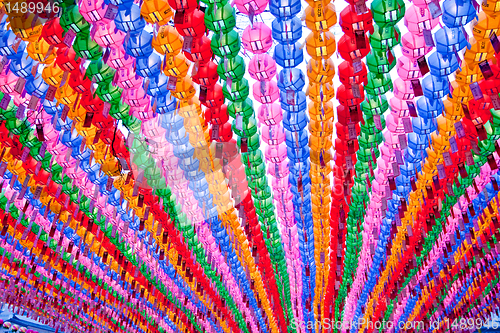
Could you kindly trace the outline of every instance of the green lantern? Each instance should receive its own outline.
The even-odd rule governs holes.
[[[115,75],[116,71],[112,68],[103,62],[101,59],[91,61],[89,65],[86,70],[86,76],[91,80],[95,80],[96,83],[100,85],[101,84],[108,83],[112,81]]]
[[[258,149],[260,146],[260,142],[258,133],[256,133],[251,136],[247,137],[246,136],[247,143],[247,147],[248,151],[253,151],[258,150]],[[241,150],[241,142],[242,138],[240,137],[238,137],[237,143]]]
[[[113,104],[118,104],[120,100],[124,90],[117,86],[114,86],[111,81],[108,83],[99,85],[96,91],[97,93],[104,102],[107,102]]]
[[[369,116],[363,115],[363,116],[365,120],[365,124],[360,126],[361,131],[367,134],[373,134],[375,130],[376,132],[380,131],[380,130],[376,128],[375,123],[373,116]],[[383,115],[380,116],[380,120],[382,127],[382,129],[384,129],[386,125],[385,119]]]
[[[236,118],[233,122],[232,128],[236,135],[240,137],[243,136],[251,136],[257,133],[257,122],[255,118],[251,117],[252,118],[243,119],[242,121],[242,125],[241,129],[237,129],[237,122]]]
[[[405,4],[403,0],[376,0],[372,2],[371,9],[373,18],[377,25],[382,27],[389,26],[394,26],[404,17],[405,11]]]
[[[217,7],[223,7],[229,1],[225,0],[203,0],[200,2],[202,2],[209,6],[209,8],[213,8],[212,5],[217,4]]]
[[[223,34],[219,36],[215,35],[212,39],[211,43],[211,47],[215,55],[219,56],[221,58],[233,58],[237,56],[240,50],[240,45],[241,43],[239,35],[235,30],[233,30],[227,34]]]
[[[239,100],[244,100],[248,97],[249,93],[249,85],[247,80],[245,79],[240,80],[242,81],[233,81],[230,88],[228,88],[225,84],[223,87],[223,92],[224,96],[232,102],[235,102]]]
[[[236,57],[221,61],[217,67],[217,71],[221,79],[225,81],[229,79],[233,81],[237,81],[242,80],[245,73],[245,64],[244,59],[240,56],[236,56]]]
[[[253,104],[252,100],[248,98],[244,100],[239,100],[235,102],[228,106],[227,110],[230,117],[235,118],[236,118],[236,114],[240,114],[242,115],[244,119],[248,119],[254,115]]]
[[[370,44],[372,48],[381,51],[385,51],[389,48],[390,49],[397,45],[401,43],[401,32],[397,26],[389,26],[381,27],[375,24],[374,29],[374,33],[369,36]]]
[[[9,118],[11,119],[7,119],[5,125],[7,129],[11,132],[16,135],[20,135],[25,132],[29,131],[30,124],[25,120],[20,120],[16,118]]]
[[[94,41],[90,37],[89,33],[81,33],[77,35],[77,36],[74,42],[73,47],[74,51],[76,52],[77,56],[89,60],[97,60],[102,57],[102,48]]]
[[[252,168],[245,168],[246,175],[251,178],[257,177],[261,177],[266,175],[266,170],[264,162],[255,166],[250,167]]]
[[[377,134],[368,134],[361,132],[358,139],[360,147],[367,148],[377,147],[382,141],[383,139],[382,133],[380,132]]]
[[[208,29],[217,33],[221,32],[224,33],[228,33],[233,30],[236,25],[235,12],[234,8],[228,3],[223,6],[219,7],[217,5],[216,10],[214,10],[213,6],[210,6],[205,14],[205,24]]]
[[[129,116],[129,114],[130,106],[120,101],[119,103],[113,104],[111,106],[109,113],[112,117],[118,120],[122,120]]]
[[[390,74],[376,74],[369,72],[367,77],[368,81],[364,88],[366,93],[373,96],[383,95],[393,89],[393,85]]]
[[[386,51],[379,51],[373,50],[366,56],[367,65],[371,73],[380,74],[384,74],[388,73],[395,67],[396,63],[395,57],[391,50]],[[388,53],[392,54],[392,59],[388,59]]]
[[[141,126],[142,122],[137,118],[133,116],[131,116],[128,118],[123,119],[123,122],[127,129],[132,132],[136,135],[139,135],[141,128]]]
[[[83,17],[80,13],[78,6],[74,5],[65,9],[62,14],[60,18],[60,24],[66,33],[70,28],[77,34],[82,32],[87,33],[90,29],[90,25]]]
[[[364,95],[366,96],[365,100],[361,103],[361,109],[364,114],[369,115],[383,114],[384,113],[388,110],[389,106],[387,99],[385,96],[372,95]]]

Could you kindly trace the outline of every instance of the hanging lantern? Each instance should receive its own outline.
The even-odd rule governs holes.
[[[133,66],[135,59],[127,54],[126,55],[125,51],[123,47],[110,47],[109,50],[109,55],[107,63],[109,67],[115,70],[119,70],[121,68],[130,68]]]
[[[156,77],[151,77],[147,89],[145,89],[148,95],[155,97],[165,95],[167,95],[169,92],[167,88],[169,77],[165,75],[161,74]]]
[[[427,119],[430,118],[436,118],[441,115],[444,109],[443,102],[439,99],[430,99],[426,97],[421,97],[417,100],[416,107],[417,105],[418,114],[419,116]]]
[[[236,26],[235,11],[233,7],[228,3],[221,7],[217,6],[217,8],[214,13],[214,11],[210,10],[206,13],[204,18],[206,27],[210,30],[215,32],[216,35],[221,32],[224,33],[229,33]]]
[[[245,71],[245,63],[244,59],[240,56],[236,56],[236,57],[228,59],[227,61],[222,61],[218,64],[217,69],[220,78],[225,81],[228,79],[230,79],[234,81],[238,81],[242,79],[244,75]]]
[[[26,42],[21,40],[18,45],[16,51],[14,46],[18,44],[18,40],[16,35],[14,34],[12,30],[4,30],[0,32],[1,39],[0,37],[0,54],[7,56],[8,59],[18,58],[26,49]]]
[[[397,45],[401,43],[401,32],[397,26],[393,27],[388,26],[384,27],[375,26],[374,30],[372,34],[370,34],[369,39],[371,47],[380,51],[385,51],[389,48],[390,49]]]
[[[428,61],[430,69],[431,75],[438,77],[446,77],[460,68],[457,60],[454,55],[444,56],[440,53],[434,52],[428,57]]]
[[[274,58],[277,64],[284,68],[294,68],[299,64],[303,62],[303,51],[299,44],[295,43],[296,44],[285,44],[287,45],[280,44],[276,45],[274,52]]]
[[[166,0],[146,0],[142,2],[141,10],[141,14],[146,21],[147,22],[153,25],[157,23],[161,26],[168,24],[169,20],[174,15],[171,8]]]
[[[184,52],[186,58],[193,62],[197,62],[204,63],[209,61],[213,56],[210,40],[208,37],[204,36],[202,38],[196,39],[193,42],[190,53]],[[229,50],[229,46],[225,45],[224,50]],[[233,53],[235,45],[232,45]]]
[[[397,0],[393,2],[388,2],[381,0],[376,0],[372,2],[371,9],[374,21],[381,27],[390,26],[394,26],[404,17],[405,11],[405,3],[401,0]]]
[[[178,15],[182,15],[182,20],[177,21],[177,16],[176,19],[175,27],[179,33],[181,35],[185,37],[199,38],[203,36],[205,32],[206,28],[204,22],[204,12],[196,8],[194,11],[186,13],[182,12],[177,12]]]
[[[93,39],[102,47],[109,47],[115,45],[122,45],[125,38],[125,33],[121,31],[116,31],[115,33],[116,28],[114,22],[112,21],[108,23],[100,22],[96,23],[94,27],[95,33]]]
[[[148,31],[142,30],[139,34],[131,36],[125,44],[125,50],[127,54],[133,57],[138,58],[145,58],[150,56],[153,51],[151,44],[153,37]]]
[[[439,22],[439,17],[432,18],[429,8],[420,8],[412,4],[406,11],[404,18],[404,22],[408,29],[410,33],[415,34],[422,34],[424,30],[432,30]]]
[[[312,101],[318,103],[325,102],[325,103],[329,101],[335,97],[335,90],[332,84],[327,83],[323,85],[315,84],[310,84],[308,88],[308,95],[311,100]]]
[[[314,59],[318,60],[329,57],[335,53],[336,49],[336,44],[335,39],[333,34],[328,31],[319,33],[317,32],[311,33],[307,36],[306,41],[306,49],[308,54]]]
[[[266,104],[274,103],[279,97],[279,90],[276,81],[263,81],[264,83],[262,84],[259,82],[254,83],[253,88],[253,94],[254,98],[262,104],[268,103]]]
[[[296,16],[291,18],[287,18],[286,20],[276,19],[272,22],[272,35],[273,39],[277,40],[280,44],[293,43],[297,42],[302,36],[302,24],[300,19]]]
[[[310,80],[319,83],[323,83],[330,82],[333,78],[335,74],[335,69],[333,61],[330,59],[324,60],[319,61],[315,60],[311,60],[308,65],[307,74]]]
[[[73,48],[77,56],[89,60],[96,60],[102,57],[102,50],[100,46],[95,42],[91,38],[89,34],[82,33],[77,35],[73,44]]]
[[[296,68],[292,69],[287,69],[280,71],[277,79],[278,83],[278,86],[281,91],[290,91],[288,90],[297,91],[301,91],[305,85],[305,77],[304,73],[300,70]]]
[[[248,51],[254,54],[261,54],[267,52],[272,45],[272,41],[271,30],[265,23],[258,22],[246,27],[243,33],[242,38],[242,46]]]
[[[152,41],[152,45],[157,52],[161,54],[167,54],[167,53],[175,55],[179,53],[182,49],[183,45],[183,39],[174,27],[167,25],[165,25],[160,27],[157,34]]]
[[[194,82],[203,86],[210,87],[214,86],[219,78],[219,74],[217,72],[217,64],[211,61],[203,64],[200,64],[196,73],[192,77]]]
[[[367,66],[372,73],[379,74],[384,74],[388,73],[393,69],[396,64],[396,61],[394,61],[394,55],[390,60],[387,55],[390,52],[392,55],[392,50],[388,50],[386,54],[386,52],[381,52],[373,50],[366,57]]]
[[[80,14],[79,9],[77,5],[72,6],[68,7],[62,12],[59,22],[60,26],[64,29],[65,33],[71,29],[76,33],[84,32],[85,33],[90,31],[90,25],[86,19]]]
[[[137,34],[144,29],[145,25],[145,21],[141,15],[141,8],[133,2],[131,7],[126,9],[120,10],[114,20],[117,29],[125,33],[130,32],[131,36]]]
[[[118,72],[115,77],[114,81],[116,85],[117,86],[122,89],[126,90],[127,89],[139,88],[142,84],[144,80],[139,76],[131,69],[127,68],[123,68],[118,71]],[[153,80],[157,77],[152,77],[152,81]]]
[[[31,70],[34,64],[33,59],[29,57],[27,53],[24,53],[23,56],[17,59],[13,59],[10,63],[10,69],[16,76],[25,78],[32,77]]]
[[[440,78],[432,76],[426,76],[422,81],[422,85],[424,96],[430,99],[438,99],[442,98],[450,93],[449,87],[449,83],[447,78]]]
[[[416,59],[411,59],[407,57],[400,57],[397,61],[397,70],[399,77],[405,80],[416,79],[423,77],[423,76],[418,65],[418,63]]]
[[[86,70],[86,76],[92,81],[100,85],[102,83],[107,82],[111,82],[114,77],[116,72],[109,66],[103,63],[101,59],[95,61],[91,61]]]
[[[437,31],[435,34],[436,50],[440,53],[444,55],[455,54],[455,52],[459,53],[458,52],[466,47],[471,47],[467,40],[461,28],[450,28],[445,26]]]
[[[136,74],[144,78],[150,77],[154,77],[158,76],[161,72],[161,58],[156,53],[152,53],[149,57],[145,58],[141,58],[137,59],[136,64]]]
[[[418,58],[425,55],[431,51],[432,47],[426,45],[423,36],[417,35],[410,33],[406,33],[402,38],[402,49],[403,55],[409,58],[413,59]]]
[[[465,26],[474,19],[477,19],[477,14],[472,1],[464,1],[459,3],[455,0],[447,0],[443,2],[443,13],[442,18],[443,22],[446,26],[450,28],[459,27],[459,28]]]
[[[390,74],[384,74],[382,75],[369,72],[367,78],[367,82],[364,88],[369,95],[379,96],[385,94],[393,89],[393,83]]]
[[[324,4],[318,2],[311,6],[306,7],[305,11],[306,23],[307,27],[314,32],[324,31],[328,31],[331,27],[337,23],[337,17],[334,5],[330,3],[324,7]]]
[[[104,18],[108,7],[104,5],[104,0],[84,0],[79,2],[78,7],[80,13],[87,22],[94,23],[103,20],[109,23],[109,20]]]
[[[339,22],[343,32],[350,35],[355,38],[356,34],[356,31],[362,31],[363,35],[368,32],[373,35],[374,31],[373,18],[370,10],[364,13],[357,13],[354,6],[346,6],[342,11],[340,15],[340,20]]]
[[[351,63],[367,56],[370,51],[368,36],[362,35],[365,40],[365,49],[359,49],[357,43],[356,38],[351,38],[348,34],[344,34],[341,38],[338,43],[338,51],[342,58],[347,61],[351,62]]]
[[[248,72],[252,78],[258,81],[268,81],[273,79],[276,74],[276,63],[272,57],[266,54],[258,54],[250,60],[249,65]]]
[[[166,58],[164,66],[163,73],[168,76],[175,76],[182,77],[186,76],[189,69],[190,62],[181,54],[175,56],[170,56]]]
[[[60,23],[59,18],[53,18],[44,24],[42,30],[41,34],[43,39],[48,43],[57,47],[65,47],[63,34],[65,33]]]
[[[36,15],[33,13],[28,13],[26,18],[24,17],[14,17],[10,19],[10,27],[15,35],[17,36],[19,35],[21,39],[27,42],[37,41],[40,37],[42,32],[43,25],[38,15]]]
[[[223,85],[223,90],[224,96],[233,102],[240,100],[244,100],[248,97],[249,93],[249,85],[247,80],[245,79],[244,79],[240,81],[233,81],[230,87],[224,86]]]
[[[41,40],[36,42],[30,42],[27,47],[26,51],[32,59],[40,63],[45,64],[50,64],[54,61],[56,56],[52,49],[50,44],[48,44],[45,40]]]
[[[236,57],[240,49],[240,38],[238,33],[234,29],[230,33],[222,35],[218,38],[216,37],[212,39],[211,43],[211,47],[214,53],[221,58],[232,58]]]
[[[249,15],[251,10],[252,10],[254,15],[257,15],[263,12],[267,6],[269,2],[265,0],[235,0],[234,3],[238,9],[238,11],[248,16]]]

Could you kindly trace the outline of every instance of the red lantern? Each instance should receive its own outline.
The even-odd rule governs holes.
[[[103,111],[102,110],[104,105],[104,102],[97,96],[94,98],[90,91],[86,91],[82,96],[81,98],[80,105],[84,108],[89,112],[94,112],[94,113]]]
[[[204,22],[204,14],[201,10],[195,9],[194,11],[187,13],[178,11],[174,19],[175,21],[175,27],[181,36],[188,37],[199,38],[205,34],[206,28]]]
[[[66,71],[71,72],[79,67],[81,63],[81,58],[77,58],[77,56],[75,52],[72,48],[66,48],[68,47],[64,48],[59,48],[57,52],[57,57],[55,61],[56,64],[64,71]]]
[[[192,44],[191,53],[184,52],[185,57],[193,62],[199,61],[201,63],[207,62],[211,59],[213,55],[210,43],[211,42],[209,38],[205,36],[204,37],[193,40]]]
[[[176,11],[182,11],[188,12],[192,11],[198,7],[198,2],[195,0],[168,0],[168,2],[171,8]]]
[[[346,107],[355,106],[359,108],[359,105],[363,102],[364,98],[364,91],[360,85],[359,89],[360,97],[355,97],[353,93],[352,87],[348,87],[342,84],[338,89],[337,92],[337,97],[341,105],[342,105]]]
[[[203,86],[210,87],[214,86],[219,78],[217,71],[217,65],[212,61],[208,62],[200,65],[197,72],[193,77],[193,81],[198,84]]]
[[[342,28],[342,31],[352,37],[355,37],[356,31],[363,31],[363,34],[368,31],[372,35],[374,32],[373,19],[371,10],[369,10],[365,13],[359,14],[354,10],[354,6],[347,6],[341,13],[339,22]]]
[[[201,103],[205,106],[210,108],[222,106],[224,102],[224,97],[222,87],[221,85],[216,84],[215,86],[211,88],[206,90],[206,96],[205,100],[200,100]]]
[[[58,17],[56,17],[47,22],[43,26],[41,34],[45,41],[49,42],[48,43],[57,47],[65,47],[64,40],[64,34],[65,34],[64,30],[61,26]]]
[[[370,51],[370,45],[368,37],[366,35],[364,36],[365,40],[365,49],[359,49],[357,45],[356,38],[351,38],[348,34],[343,35],[338,43],[338,50],[340,54],[343,59],[352,63],[353,60],[363,58],[367,56]]]
[[[227,123],[223,123],[225,124],[218,126],[218,131],[219,137],[217,141],[220,142],[227,142],[231,140],[233,135],[231,124]],[[212,129],[209,130],[210,137],[212,137]]]
[[[354,69],[350,62],[345,61],[340,64],[338,71],[339,71],[339,78],[342,84],[346,85],[350,85],[354,83],[359,84],[363,83],[365,86],[368,82],[367,77],[367,69],[365,64],[361,61],[362,70],[357,73],[355,73]]]
[[[225,104],[221,104],[223,105],[217,107],[207,108],[206,112],[205,113],[205,120],[210,123],[220,125],[226,123],[229,119],[228,113],[227,111],[227,107]]]
[[[90,90],[91,85],[91,81],[83,74],[78,70],[74,70],[76,71],[71,72],[68,83],[72,89],[79,93],[83,93]]]

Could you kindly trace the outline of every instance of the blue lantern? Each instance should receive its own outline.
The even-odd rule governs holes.
[[[140,76],[144,78],[149,77],[154,77],[158,76],[161,72],[161,59],[159,55],[153,52],[149,57],[145,58],[141,58],[137,59],[136,64],[136,73]]]
[[[131,7],[126,9],[120,10],[115,18],[114,23],[115,21],[116,28],[126,33],[128,32],[132,35],[140,33],[144,28],[146,24],[145,20],[142,17],[140,13],[140,7],[132,1],[131,3]]]
[[[424,118],[435,118],[443,113],[444,105],[441,99],[430,99],[426,97],[422,97],[417,100],[417,107],[419,116],[423,117]]]
[[[449,94],[449,82],[446,77],[442,78],[436,77],[431,75],[426,77],[422,81],[422,85],[424,96],[430,99],[439,99]]]
[[[127,54],[136,58],[145,58],[150,56],[153,52],[153,48],[151,43],[153,39],[152,34],[144,30],[141,31],[141,32],[135,35],[131,35],[129,39],[125,45],[125,49]]]
[[[446,77],[460,68],[457,59],[453,53],[453,55],[449,54],[445,55],[437,52],[434,52],[429,56],[428,61],[430,72],[433,76],[440,77]]]
[[[298,41],[302,36],[302,22],[298,17],[294,16],[292,19],[284,20],[279,19],[275,19],[272,23],[272,33],[273,39],[277,40],[280,44],[294,43]]]
[[[273,16],[277,17],[281,19],[286,19],[297,15],[301,10],[301,0],[271,0],[269,4],[270,10]]]
[[[458,52],[466,47],[470,47],[470,45],[467,41],[465,36],[461,28],[452,28],[444,27],[438,30],[435,34],[436,47],[436,51],[444,55],[455,54],[455,51]]]
[[[289,90],[298,91],[302,90],[305,84],[305,75],[300,69],[294,68],[292,69],[285,69],[281,71],[278,76],[278,88],[282,91],[287,91]]]
[[[33,58],[29,57],[27,53],[22,53],[22,56],[13,59],[10,64],[10,69],[16,76],[25,78],[25,79],[29,80],[29,78],[33,78],[31,71],[34,64]]]
[[[477,18],[477,14],[472,1],[466,0],[445,0],[443,4],[443,14],[442,18],[443,22],[447,27],[451,28],[456,27],[460,28],[466,25],[473,20]]]
[[[295,67],[300,64],[303,60],[303,51],[298,43],[293,43],[295,44],[285,45],[279,44],[275,46],[274,58],[278,65],[284,68],[291,68]]]

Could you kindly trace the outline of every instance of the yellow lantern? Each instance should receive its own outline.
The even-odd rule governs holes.
[[[58,87],[60,84],[62,80],[64,75],[64,71],[61,69],[54,63],[52,63],[44,68],[42,72],[42,77],[44,81],[54,86]]]
[[[319,60],[323,58],[329,58],[335,53],[336,49],[336,44],[334,36],[331,32],[327,31],[325,32],[312,32],[307,36],[306,41],[306,49],[308,54],[314,59]]]
[[[331,59],[327,59],[316,60],[312,59],[308,64],[307,69],[307,74],[310,80],[319,83],[324,83],[332,81],[335,74],[335,69],[333,61]]]
[[[324,84],[318,84],[313,82],[309,85],[308,90],[309,98],[314,102],[319,103],[323,102],[325,103],[329,101],[335,97],[335,90],[333,84],[328,83]]]
[[[477,63],[475,63],[470,66],[464,66],[461,71],[459,70],[456,71],[456,82],[460,85],[465,85],[467,86],[474,82],[477,82],[483,79],[484,77]]]
[[[306,25],[310,30],[315,31],[328,31],[333,25],[337,23],[337,17],[335,7],[332,3],[318,1],[311,4],[305,10],[305,17]]]
[[[475,23],[473,27],[473,35],[476,40],[489,39],[492,33],[498,34],[499,29],[500,25],[500,16],[493,17],[488,15],[485,11],[478,13],[478,19]],[[500,10],[500,1],[496,3],[498,3],[498,10]],[[484,9],[484,4],[483,7]]]
[[[185,56],[181,54],[174,56],[175,55],[170,55],[166,58],[163,72],[168,76],[184,77],[187,76],[189,68],[191,62],[185,58]]]
[[[51,64],[54,60],[56,56],[55,51],[53,51],[54,48],[42,38],[39,41],[29,42],[27,48],[28,55],[34,60],[39,62],[43,64]]]
[[[19,35],[21,39],[27,42],[33,42],[39,40],[41,35],[43,26],[41,20],[33,14],[35,13],[31,13],[26,16],[20,17],[18,16],[10,18],[10,26],[15,35]]]
[[[171,8],[166,0],[146,0],[142,3],[141,10],[141,14],[146,21],[151,24],[166,25],[170,20],[173,15],[172,9]]]
[[[154,36],[152,43],[153,48],[160,54],[168,54],[175,55],[179,54],[182,49],[183,45],[183,37],[179,35],[179,34],[175,28],[169,25],[164,25],[160,27],[160,28],[156,36]]]

